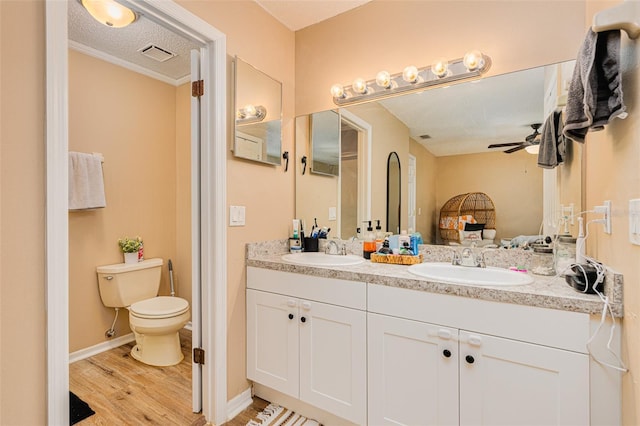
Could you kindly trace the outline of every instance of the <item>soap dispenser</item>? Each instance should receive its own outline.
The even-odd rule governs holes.
[[[376,253],[376,245],[375,236],[372,225],[372,221],[366,221],[368,225],[363,244],[363,256],[366,260],[371,258],[371,253]]]
[[[385,238],[385,234],[382,230],[380,223],[380,219],[376,220],[377,224],[375,229],[376,229],[375,235],[376,249],[379,250],[382,246],[383,242]]]

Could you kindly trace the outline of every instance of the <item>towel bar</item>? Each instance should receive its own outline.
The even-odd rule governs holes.
[[[630,39],[636,39],[640,34],[640,2],[631,0],[625,0],[623,3],[602,11],[594,15],[592,29],[595,32],[599,32],[618,29],[625,31]]]

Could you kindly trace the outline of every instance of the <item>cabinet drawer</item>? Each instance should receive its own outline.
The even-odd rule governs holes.
[[[589,318],[588,314],[480,300],[463,297],[452,296],[398,288],[374,284],[368,284],[368,311],[383,314],[457,328],[559,348],[587,354],[586,343],[590,336]]]
[[[247,288],[254,289],[296,297],[309,300],[316,301],[362,310],[366,310],[366,283],[360,282],[311,276],[252,267],[247,267]]]

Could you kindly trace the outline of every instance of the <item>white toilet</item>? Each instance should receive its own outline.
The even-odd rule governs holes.
[[[103,304],[108,307],[129,309],[129,323],[137,342],[131,353],[132,357],[143,363],[156,366],[168,366],[180,363],[184,357],[181,350],[178,331],[185,326],[190,317],[189,305],[187,301],[178,297],[158,296],[163,259],[155,258],[132,264],[116,264],[97,267],[99,290]]]

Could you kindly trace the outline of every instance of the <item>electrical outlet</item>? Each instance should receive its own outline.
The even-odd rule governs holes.
[[[605,223],[604,224],[604,231],[607,235],[612,233],[611,224],[611,200],[606,200],[608,201],[604,201],[604,205],[605,209],[604,218]]]
[[[629,239],[632,244],[636,245],[640,245],[640,199],[633,199],[629,201]]]

